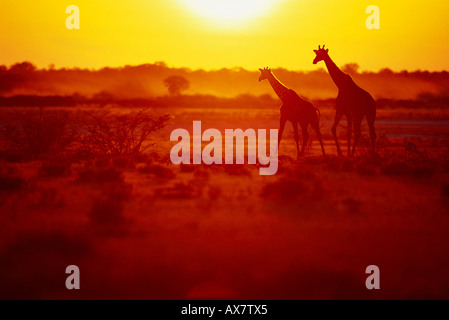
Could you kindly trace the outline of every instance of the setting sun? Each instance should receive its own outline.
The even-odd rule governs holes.
[[[0,30],[9,30],[1,34],[2,47],[8,48],[0,52],[1,63],[11,65],[19,61],[29,61],[39,67],[46,66],[96,68],[143,64],[162,60],[171,66],[208,69],[241,67],[254,70],[262,66],[279,67],[295,70],[313,70],[320,66],[312,65],[313,51],[320,44],[326,44],[339,64],[357,63],[361,70],[379,70],[387,67],[395,71],[408,70],[446,70],[449,45],[446,32],[449,22],[442,13],[448,11],[448,2],[442,0],[426,2],[411,0],[405,5],[401,2],[379,0],[374,3],[379,7],[381,26],[379,30],[369,30],[366,26],[368,2],[353,0],[338,1],[328,0],[305,1],[269,0],[176,0],[154,1],[141,0],[119,1],[97,0],[78,0],[74,3],[80,8],[80,30],[70,30],[66,28],[66,5],[59,0],[19,0],[20,5],[9,5],[1,9]]]
[[[195,13],[201,16],[219,23],[241,22],[242,21],[267,14],[275,2],[279,2],[279,0],[244,0],[246,1],[238,0],[181,0],[185,5]]]

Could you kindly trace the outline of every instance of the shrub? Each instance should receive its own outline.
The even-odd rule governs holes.
[[[120,156],[112,159],[112,163],[115,167],[123,169],[132,167],[135,165],[129,160],[132,160],[127,157]]]
[[[219,199],[222,194],[222,189],[220,186],[210,185],[208,189],[208,195],[211,201],[212,200],[214,201]]]
[[[432,177],[436,170],[435,166],[431,162],[427,161],[422,161],[408,162],[396,160],[393,160],[382,166],[382,173],[388,175],[397,176],[406,175],[415,178],[425,178]]]
[[[109,197],[105,199],[97,199],[94,203],[89,214],[90,219],[94,225],[115,225],[123,223],[125,220],[123,213],[124,209],[124,204],[122,200],[113,198],[114,197]]]
[[[334,157],[330,156],[325,159],[325,160],[327,164],[328,168],[334,171],[345,172],[349,172],[354,170],[354,166],[352,162],[348,159],[345,157]]]
[[[157,118],[153,118],[145,113],[145,109],[138,112],[121,114],[112,114],[108,112],[101,114],[86,113],[90,117],[84,121],[81,130],[79,130],[79,139],[82,149],[86,149],[97,156],[109,156],[122,158],[127,157],[131,160],[138,158],[151,144],[146,143],[149,135],[163,128],[171,117],[168,115],[164,115]]]
[[[356,161],[356,165],[355,166],[358,173],[362,175],[372,175],[376,173],[378,168],[381,166],[381,161],[379,157],[373,156],[371,155],[373,154],[369,154],[365,156],[363,156]]]
[[[198,195],[192,187],[193,186],[183,183],[176,183],[174,186],[170,187],[163,188],[159,188],[155,190],[155,197],[167,199],[189,199],[194,198]]]
[[[181,163],[180,166],[180,171],[183,173],[187,173],[194,172],[195,170],[195,165],[191,164],[185,164]]]
[[[0,190],[3,191],[15,191],[20,189],[26,186],[27,184],[26,180],[20,177],[14,176],[0,175]]]
[[[157,177],[159,178],[168,179],[174,178],[176,176],[174,172],[169,168],[165,166],[154,164],[150,164],[152,165],[147,165],[138,169],[140,173],[148,174],[152,174]]]
[[[71,112],[55,111],[51,113],[44,112],[44,108],[39,108],[38,112],[32,110],[28,110],[20,112],[16,111],[9,116],[8,120],[4,125],[2,132],[4,136],[4,144],[7,158],[22,160],[35,159],[42,157],[51,158],[55,158],[62,157],[69,149],[75,138],[67,125],[71,117]]]
[[[61,162],[63,163],[51,162],[45,162],[41,167],[39,171],[39,175],[43,177],[60,177],[69,175],[71,166],[69,163]]]
[[[248,165],[230,164],[224,164],[226,165],[222,165],[225,173],[232,176],[250,176],[251,174],[250,170],[248,169]]]
[[[208,180],[209,178],[209,173],[207,169],[208,168],[201,167],[197,170],[195,170],[193,176],[198,180]]]
[[[446,183],[441,186],[441,195],[445,198],[449,200],[449,183]]]
[[[405,175],[410,172],[408,167],[406,163],[402,161],[393,160],[383,165],[381,170],[383,174],[388,175]]]
[[[298,195],[306,193],[308,190],[307,186],[301,180],[282,177],[279,181],[267,184],[263,188],[261,192],[261,197],[272,200],[272,199],[281,200],[295,200]]]
[[[89,168],[79,170],[78,175],[78,181],[88,183],[123,183],[124,181],[122,174],[122,172],[114,168],[99,169]]]

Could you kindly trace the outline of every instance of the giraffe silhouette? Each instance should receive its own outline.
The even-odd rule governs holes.
[[[331,77],[339,90],[336,100],[336,111],[334,123],[332,127],[332,133],[334,137],[338,154],[341,155],[342,153],[338,142],[336,129],[343,115],[347,117],[348,158],[351,154],[351,142],[352,128],[354,127],[355,134],[354,139],[354,143],[352,149],[352,155],[354,154],[357,143],[361,135],[361,123],[365,115],[369,128],[370,137],[373,154],[375,150],[376,135],[374,125],[376,114],[376,103],[370,94],[358,86],[353,80],[351,76],[341,71],[328,55],[329,49],[325,49],[324,44],[322,49],[319,45],[318,50],[314,50],[316,56],[312,64],[316,64],[320,61],[324,61]]]
[[[293,126],[297,152],[297,158],[303,155],[305,147],[309,138],[308,127],[310,125],[316,133],[324,156],[325,152],[319,127],[319,110],[310,102],[302,98],[293,90],[288,88],[277,79],[272,73],[270,68],[258,69],[262,73],[257,81],[261,81],[267,79],[275,92],[283,103],[280,109],[280,126],[278,138],[278,147],[279,147],[286,122],[290,121]],[[299,140],[298,125],[301,127],[303,139],[303,144],[299,152]]]

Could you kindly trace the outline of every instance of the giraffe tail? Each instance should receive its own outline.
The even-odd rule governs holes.
[[[321,113],[319,109],[315,107],[315,109],[318,114],[318,122],[320,122],[321,114]]]

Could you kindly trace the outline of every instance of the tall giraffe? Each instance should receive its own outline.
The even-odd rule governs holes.
[[[283,103],[280,109],[280,126],[278,138],[278,146],[279,146],[286,122],[290,120],[293,126],[297,152],[297,157],[302,156],[309,137],[308,129],[309,123],[315,132],[322,147],[323,156],[325,152],[322,140],[322,136],[319,129],[319,120],[318,116],[319,110],[310,102],[303,99],[293,90],[288,88],[283,84],[274,76],[269,68],[259,69],[261,73],[258,82],[267,79],[275,92]],[[303,139],[303,144],[300,153],[299,148],[299,144],[298,123],[301,128]]]
[[[351,142],[352,128],[354,127],[355,134],[354,138],[354,142],[352,150],[352,155],[354,154],[357,143],[361,135],[361,123],[365,115],[369,128],[372,149],[375,153],[375,147],[376,135],[374,125],[376,117],[376,103],[370,94],[358,86],[353,80],[351,76],[341,71],[328,55],[329,49],[325,49],[323,44],[323,49],[319,46],[318,50],[314,50],[316,56],[312,64],[316,64],[320,61],[324,61],[331,77],[339,90],[336,100],[336,111],[334,123],[332,127],[332,131],[337,148],[338,155],[342,154],[337,137],[336,130],[342,116],[346,116],[347,122],[348,158],[351,153]]]

